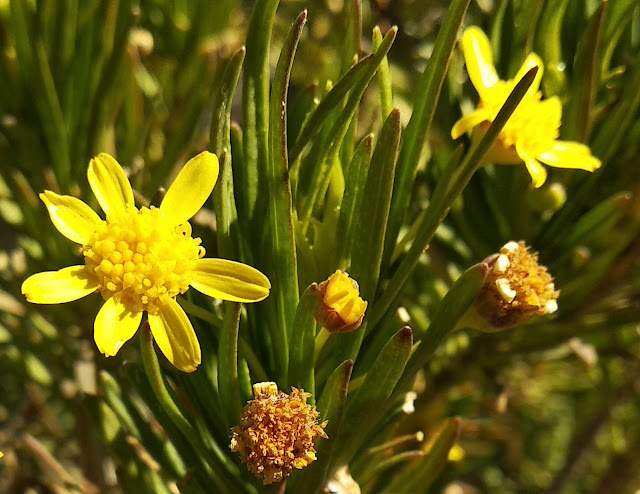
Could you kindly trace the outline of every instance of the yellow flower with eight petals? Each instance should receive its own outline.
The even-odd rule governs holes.
[[[479,94],[480,101],[476,110],[457,121],[451,131],[452,138],[457,139],[466,132],[474,129],[472,137],[474,141],[480,140],[519,80],[534,66],[538,67],[536,78],[527,93],[510,118],[486,157],[487,162],[498,164],[518,164],[524,162],[532,178],[534,187],[540,187],[546,181],[547,173],[541,163],[554,167],[580,169],[592,172],[599,168],[601,164],[598,159],[592,156],[588,147],[578,142],[558,140],[562,111],[561,102],[557,96],[542,101],[539,87],[543,71],[542,60],[534,53],[529,55],[516,75],[514,79],[503,81],[498,78],[493,62],[492,50],[488,39],[480,28],[473,26],[464,31],[461,43],[469,77]]]
[[[70,196],[62,196],[48,190],[40,195],[48,210],[53,224],[67,238],[80,245],[85,264],[33,275],[23,282],[22,291],[29,302],[45,304],[69,303],[99,290],[105,302],[95,318],[94,339],[99,350],[107,357],[116,355],[120,348],[136,333],[145,310],[154,339],[168,360],[177,368],[186,372],[193,372],[201,361],[200,346],[193,328],[185,312],[176,301],[176,296],[187,291],[190,286],[211,297],[238,302],[257,302],[269,296],[270,282],[266,276],[250,266],[229,260],[203,258],[205,251],[199,238],[192,238],[189,220],[203,205],[213,190],[219,171],[218,159],[214,154],[204,152],[188,161],[167,192],[159,208],[151,207],[136,208],[132,188],[123,170],[114,158],[104,153],[91,160],[88,169],[89,184],[106,216],[104,221],[85,202]]]

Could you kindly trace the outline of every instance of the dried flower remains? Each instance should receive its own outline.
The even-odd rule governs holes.
[[[266,484],[282,481],[290,475],[292,470],[305,468],[317,458],[314,444],[317,438],[328,438],[324,430],[328,421],[318,424],[319,414],[315,407],[305,403],[311,395],[300,389],[292,388],[291,395],[279,390],[275,382],[264,382],[253,385],[255,399],[250,401],[244,408],[242,413],[241,424],[233,429],[230,447],[231,451],[239,453],[241,462],[252,472]]]

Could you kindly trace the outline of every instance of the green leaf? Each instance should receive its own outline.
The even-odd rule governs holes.
[[[386,120],[393,108],[393,103],[392,86],[388,60],[385,55],[381,63],[377,73],[381,102],[381,111],[383,120]],[[375,26],[373,32],[372,43],[374,51],[378,49],[382,41],[382,35],[379,27]]]
[[[301,491],[295,486],[305,486],[306,492],[317,494],[324,486],[332,454],[335,448],[336,439],[342,426],[344,408],[346,401],[349,381],[353,367],[353,361],[348,360],[339,365],[330,376],[317,403],[317,409],[320,414],[320,421],[329,421],[325,430],[328,436],[329,440],[318,440],[315,445],[317,460],[300,472],[294,473],[289,482],[292,486],[292,492]]]
[[[601,37],[602,55],[601,60],[600,77],[604,78],[609,71],[612,57],[621,36],[633,18],[633,11],[638,7],[637,0],[616,0],[609,3],[604,22],[604,26]]]
[[[275,309],[275,327],[273,327],[273,345],[279,371],[286,381],[288,362],[288,347],[292,333],[296,307],[299,299],[296,256],[292,214],[292,202],[288,171],[288,157],[286,135],[286,121],[287,94],[291,69],[296,49],[307,18],[307,12],[303,11],[295,21],[286,38],[275,72],[271,94],[268,140],[269,158],[265,169],[268,191],[268,248],[271,259],[269,276],[273,283],[272,295],[267,302],[268,306]]]
[[[238,372],[238,339],[240,318],[242,303],[226,302],[223,325],[220,333],[218,349],[218,387],[221,403],[226,415],[227,422],[226,427],[230,428],[239,423],[241,412],[241,403]]]
[[[358,60],[362,53],[361,41],[362,39],[362,9],[361,0],[346,0],[343,4],[342,15],[347,24],[344,30],[344,40],[341,51],[341,69],[340,74],[344,74],[352,66],[354,59]]]
[[[573,248],[587,241],[592,237],[598,237],[598,235],[610,228],[616,223],[621,220],[622,216],[627,213],[633,196],[627,192],[620,192],[605,200],[598,204],[585,214],[574,224],[569,228],[566,237],[562,243],[563,247],[560,252],[565,250],[572,251]]]
[[[603,1],[590,20],[587,28],[579,44],[574,63],[573,78],[570,91],[571,98],[563,119],[562,132],[562,138],[587,143],[591,129],[591,122],[593,107],[597,89],[596,85],[599,74],[599,62],[600,40],[606,11],[608,3]]]
[[[255,5],[247,32],[246,49],[247,47],[243,76],[243,138],[244,158],[242,167],[234,167],[234,179],[237,183],[235,189],[239,220],[245,225],[243,234],[259,243],[260,237],[256,238],[252,229],[247,224],[257,215],[262,217],[262,211],[255,212],[259,196],[266,197],[266,190],[259,189],[266,186],[260,177],[260,170],[267,170],[269,143],[268,139],[269,119],[269,52],[274,16],[280,0],[258,0]]]
[[[341,204],[337,228],[336,260],[335,265],[346,271],[350,262],[351,252],[358,212],[362,210],[362,203],[372,151],[373,134],[369,134],[361,142],[356,149],[351,162],[346,169],[345,175],[345,189],[343,199]]]
[[[375,74],[380,64],[393,44],[398,29],[394,27],[387,32],[379,48],[374,54],[364,58],[348,70],[321,102],[308,119],[297,140],[291,149],[290,157],[292,163],[295,163],[306,146],[321,129],[327,117],[337,106],[341,105],[344,97],[351,90],[362,80],[370,81]]]
[[[369,432],[383,416],[390,397],[407,363],[413,342],[412,331],[410,327],[404,327],[393,336],[385,346],[367,374],[361,386],[354,392],[354,396],[348,400],[345,412],[343,426],[336,447],[336,456],[332,462],[332,470],[347,464],[360,447]]]
[[[387,488],[382,491],[382,494],[403,494],[426,493],[446,464],[450,450],[454,446],[460,431],[460,418],[454,418],[446,421],[442,427],[436,433],[436,437],[429,441],[430,448],[425,453],[425,457],[420,461],[408,466],[400,473],[396,475],[393,481]]]
[[[382,268],[386,269],[397,240],[411,196],[411,191],[420,159],[437,105],[442,87],[456,43],[458,31],[469,4],[470,0],[454,0],[451,4],[436,39],[434,49],[417,89],[413,112],[403,136],[403,142],[395,176],[391,206],[384,248],[384,254]]]
[[[416,375],[428,362],[435,351],[455,328],[476,299],[485,282],[488,268],[486,264],[479,263],[466,270],[452,286],[438,306],[431,323],[422,338],[417,348],[412,354],[397,387],[392,396],[396,398],[410,390]]]
[[[511,115],[524,96],[533,82],[538,69],[534,67],[525,74],[512,91],[496,117],[481,140],[470,148],[462,162],[454,173],[450,181],[439,181],[423,220],[416,238],[405,257],[391,279],[380,299],[376,301],[368,317],[368,324],[372,326],[376,325],[384,315],[400,292],[416,266],[421,255],[428,246],[437,228],[447,215],[452,204],[461,193],[479,166],[484,156],[493,144]]]
[[[350,276],[359,283],[361,297],[370,303],[374,300],[378,281],[393,187],[393,180],[400,140],[400,114],[396,108],[390,114],[382,129],[371,161],[363,194],[360,211],[356,214],[360,219],[355,228],[351,256]],[[331,357],[339,361],[345,358],[356,358],[367,327],[364,323],[358,330],[344,336],[337,354]]]
[[[220,170],[219,177],[213,192],[213,201],[216,218],[216,227],[218,243],[218,255],[224,258],[238,260],[236,244],[237,230],[237,214],[234,195],[230,130],[231,122],[230,122],[233,97],[238,81],[246,51],[244,47],[234,53],[226,65],[219,85],[215,86],[215,90],[209,148],[219,157]]]
[[[537,49],[544,63],[545,74],[542,80],[545,95],[549,96],[563,94],[566,90],[566,74],[564,68],[565,63],[562,53],[562,38],[561,34],[562,28],[562,23],[569,0],[550,0],[546,5],[542,14],[542,18],[538,24],[537,45]]]
[[[311,403],[315,403],[315,386],[313,361],[316,331],[315,309],[318,302],[317,284],[313,283],[304,292],[298,304],[293,325],[294,330],[292,336],[289,354],[289,370],[288,381],[290,386],[301,388],[312,394]]]

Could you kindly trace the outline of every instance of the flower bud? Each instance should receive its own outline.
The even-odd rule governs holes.
[[[535,317],[550,314],[557,310],[557,300],[559,293],[555,288],[553,279],[546,267],[538,264],[538,254],[530,252],[529,248],[522,241],[518,242],[510,241],[501,248],[499,253],[489,257],[484,261],[490,268],[483,288],[463,322],[466,326],[486,332],[495,332],[514,327],[524,323]]]
[[[288,477],[293,469],[303,469],[316,459],[314,443],[318,437],[327,438],[325,431],[327,420],[321,424],[316,423],[319,415],[315,407],[305,403],[311,395],[293,387],[290,395],[278,390],[275,382],[254,383],[253,388],[255,399],[248,402],[242,412],[241,424],[233,429],[230,447],[231,451],[240,453],[240,460],[252,472],[266,484],[279,482]]]
[[[344,333],[354,331],[360,327],[367,307],[367,302],[360,297],[358,283],[342,271],[338,270],[325,281],[317,286],[318,302],[314,315],[318,323],[330,333]]]

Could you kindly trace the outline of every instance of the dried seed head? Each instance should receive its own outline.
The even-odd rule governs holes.
[[[317,290],[319,301],[314,315],[319,324],[331,333],[342,333],[354,331],[361,325],[368,304],[360,296],[358,283],[341,270],[337,270],[325,281],[318,285]]]
[[[263,479],[265,485],[281,481],[289,476],[293,469],[303,469],[316,459],[314,443],[318,437],[328,438],[324,430],[328,422],[317,424],[319,414],[315,407],[305,403],[311,395],[293,387],[290,395],[278,390],[275,382],[264,382],[253,385],[255,399],[250,401],[244,408],[242,413],[241,424],[233,429],[230,447],[232,452],[239,452],[241,462],[259,478]]]
[[[470,326],[488,332],[493,332],[517,326],[535,317],[553,313],[558,309],[557,300],[559,292],[555,290],[554,280],[545,267],[538,263],[538,254],[533,252],[522,242],[510,241],[501,248],[500,253],[492,255],[484,261],[489,267],[488,275],[483,289],[473,305],[471,317],[467,317],[465,322]]]

